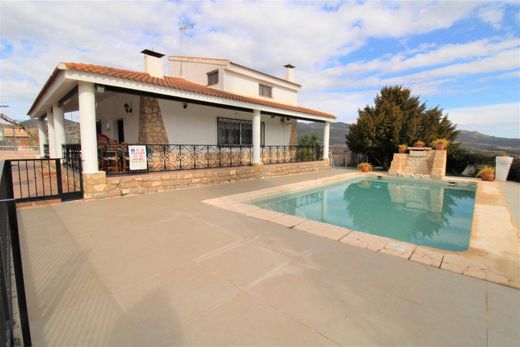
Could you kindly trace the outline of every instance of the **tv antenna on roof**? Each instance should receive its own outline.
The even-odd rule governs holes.
[[[182,56],[183,54],[183,47],[182,42],[183,44],[183,38],[186,33],[187,30],[192,29],[193,29],[194,25],[190,23],[182,22],[180,22],[179,25],[179,55]],[[180,62],[180,75],[182,78],[182,59]]]

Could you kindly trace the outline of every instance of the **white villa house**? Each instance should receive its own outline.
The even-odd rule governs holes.
[[[27,114],[39,120],[40,153],[43,157],[46,147],[51,158],[61,158],[65,148],[64,113],[79,111],[82,172],[89,175],[104,172],[109,175],[141,172],[132,167],[130,155],[139,145],[145,146],[145,167],[138,167],[143,171],[172,171],[180,169],[212,168],[314,161],[329,161],[329,123],[335,121],[334,115],[298,106],[298,93],[302,86],[294,81],[294,66],[285,64],[285,77],[281,78],[249,68],[226,59],[174,56],[168,57],[169,76],[163,70],[163,54],[144,49],[144,72],[80,63],[60,63],[40,91]],[[297,144],[296,123],[297,119],[325,123],[323,147],[318,149],[298,148]],[[48,137],[44,129],[47,121]]]

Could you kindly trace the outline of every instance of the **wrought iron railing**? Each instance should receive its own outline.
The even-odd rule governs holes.
[[[225,167],[246,166],[252,164],[252,148],[249,146],[228,146],[206,145],[185,145],[163,144],[155,144],[137,145],[146,147],[146,169],[140,170],[130,170],[130,162],[129,145],[123,144],[110,144],[98,146],[98,156],[100,169],[110,174],[116,174],[146,172],[171,171],[201,169]]]
[[[0,345],[5,346],[12,346],[16,345],[31,346],[31,339],[27,309],[22,263],[20,248],[16,208],[16,204],[14,200],[11,166],[10,161],[0,162],[0,281]],[[20,336],[18,329],[21,329],[21,335],[22,341],[17,340]]]
[[[225,145],[227,146],[210,145],[145,144],[141,145],[119,144],[98,145],[98,155],[99,169],[110,175],[115,175],[133,173],[169,171],[187,170],[245,166],[253,165],[253,146]],[[263,146],[261,150],[261,159],[263,164],[289,163],[321,160],[323,155],[323,148],[319,146]],[[146,167],[139,170],[131,170],[129,148],[133,146],[145,146],[146,152]],[[64,145],[63,150],[64,163],[68,163],[71,156],[77,158],[81,156],[81,145]]]
[[[317,161],[322,159],[323,155],[323,146],[280,146],[276,145],[274,146],[263,146],[261,154],[263,164],[270,164],[289,163],[298,162]]]

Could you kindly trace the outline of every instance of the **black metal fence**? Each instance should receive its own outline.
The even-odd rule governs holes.
[[[14,198],[11,165],[9,161],[0,162],[0,260],[1,264],[0,269],[0,290],[1,294],[0,311],[0,344],[3,346],[12,346],[21,344],[25,346],[31,346],[31,339],[27,309],[26,299],[21,256],[16,209],[16,204]],[[22,341],[17,341],[17,327],[20,327],[21,333]],[[14,279],[15,288],[13,286],[12,279]]]
[[[253,165],[253,151],[252,146],[242,146],[194,145],[156,144],[135,145],[146,147],[146,170],[130,170],[130,157],[129,150],[134,145],[122,144],[108,144],[98,146],[98,156],[100,168],[109,175],[114,175],[130,173],[187,170],[243,166]],[[320,160],[322,156],[322,147],[316,146],[263,146],[261,154],[263,164],[289,163]]]
[[[58,199],[64,201],[76,199],[81,199],[83,195],[81,152],[77,145],[63,145],[63,159],[54,158],[30,159],[13,159],[9,161],[11,167],[13,188],[14,196],[17,202]]]

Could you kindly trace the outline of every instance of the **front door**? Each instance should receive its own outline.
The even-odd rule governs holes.
[[[118,141],[119,143],[123,143],[125,142],[124,137],[124,120],[122,119],[118,119],[117,121],[117,125]]]

